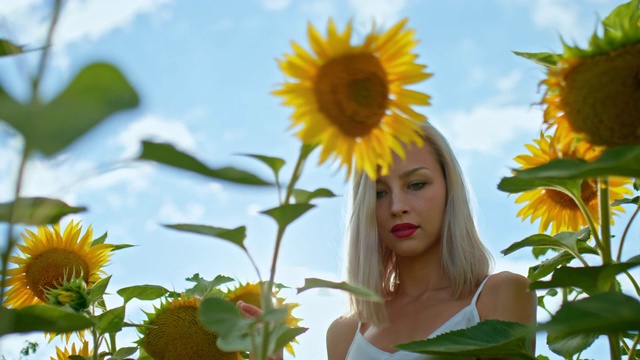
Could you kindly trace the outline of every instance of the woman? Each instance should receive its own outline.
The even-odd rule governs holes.
[[[351,314],[337,319],[330,326],[327,333],[328,360],[429,359],[433,357],[394,350],[394,345],[428,338],[446,332],[471,326],[485,319],[497,319],[532,324],[536,321],[536,294],[528,291],[529,281],[524,277],[508,272],[489,275],[490,256],[480,240],[472,217],[467,193],[459,166],[448,143],[434,127],[428,124],[423,127],[425,146],[406,149],[406,160],[397,157],[388,173],[373,181],[361,175],[353,182],[352,207],[348,236],[347,274],[348,282],[362,286],[382,295],[384,302],[376,303],[363,300],[351,296]]]

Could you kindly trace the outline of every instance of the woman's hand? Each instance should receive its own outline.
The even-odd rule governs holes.
[[[262,315],[263,311],[257,307],[246,303],[242,301],[239,301],[235,304],[245,318],[249,318],[254,319]],[[275,354],[268,357],[268,360],[283,360],[283,350],[281,349]],[[254,359],[252,355],[250,355],[250,359]]]

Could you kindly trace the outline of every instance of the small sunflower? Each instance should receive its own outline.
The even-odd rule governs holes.
[[[292,116],[293,128],[301,127],[296,134],[304,143],[323,145],[319,163],[323,163],[328,159],[340,159],[340,166],[346,166],[349,175],[354,157],[356,171],[365,171],[370,178],[376,178],[378,166],[382,174],[386,173],[392,161],[393,151],[404,158],[403,144],[422,144],[420,125],[427,118],[413,109],[411,105],[429,105],[430,96],[405,87],[429,78],[431,74],[425,72],[426,66],[415,63],[417,55],[410,52],[418,42],[414,37],[415,30],[404,29],[408,19],[401,21],[383,33],[373,28],[361,44],[351,45],[352,25],[350,21],[343,33],[338,33],[334,21],[329,19],[326,39],[309,23],[308,28],[308,37],[313,54],[307,51],[295,42],[292,42],[293,55],[285,54],[279,65],[284,74],[294,79],[272,93],[285,99],[282,104],[296,108]]]
[[[30,305],[48,303],[47,291],[53,290],[66,282],[71,281],[74,276],[81,277],[89,288],[105,274],[102,268],[110,258],[113,247],[107,244],[103,244],[91,246],[93,238],[93,232],[91,226],[86,229],[85,235],[81,236],[82,228],[80,224],[71,221],[62,233],[60,229],[60,224],[56,224],[51,227],[45,226],[38,226],[37,233],[27,230],[23,236],[24,244],[16,245],[22,254],[15,256],[11,256],[8,261],[18,266],[7,271],[8,276],[7,285],[11,287],[7,292],[7,296],[4,302],[6,306],[14,308],[22,308]]]
[[[174,360],[191,359],[214,360],[243,360],[238,352],[224,352],[216,346],[217,335],[204,327],[198,319],[198,310],[201,302],[200,298],[184,295],[180,298],[162,302],[159,307],[154,307],[154,313],[147,313],[148,318],[145,322],[146,326],[137,328],[143,337],[138,341],[141,346],[150,357],[156,360]]]
[[[68,360],[71,355],[81,356],[85,357],[89,357],[93,355],[89,348],[89,344],[87,341],[83,341],[81,348],[76,348],[76,344],[74,342],[70,349],[66,346],[63,350],[56,346],[56,357],[50,357],[50,360]]]
[[[602,23],[604,28],[602,37],[596,34],[592,36],[587,50],[564,43],[564,54],[546,54],[548,77],[541,82],[546,88],[542,103],[546,105],[544,113],[545,122],[551,126],[558,125],[558,131],[582,138],[595,145],[607,146],[632,145],[640,145],[640,88],[638,84],[640,72],[640,0],[633,0],[616,8]],[[525,57],[541,59],[535,54],[529,54]]]
[[[544,188],[540,188],[524,192],[518,196],[515,203],[527,203],[516,213],[523,221],[530,217],[531,224],[536,220],[540,219],[539,232],[545,232],[551,224],[553,234],[563,231],[577,231],[588,223],[577,204],[570,196],[559,190]],[[552,160],[562,158],[579,158],[589,161],[593,161],[601,154],[600,150],[584,142],[573,143],[562,138],[563,134],[545,135],[541,133],[539,139],[535,139],[533,144],[525,144],[529,154],[518,155],[515,159],[521,166],[518,170],[522,170],[545,164]],[[595,222],[599,224],[598,190],[596,180],[586,179],[581,184],[581,198]],[[631,179],[618,177],[610,177],[609,182],[610,198],[612,201],[633,193],[625,186],[631,183]],[[613,206],[612,214],[625,211],[621,206]]]
[[[262,292],[260,283],[251,283],[247,282],[227,291],[224,297],[227,301],[235,303],[242,301],[248,304],[261,308],[261,296]],[[284,298],[278,296],[278,290],[274,294],[274,298],[275,306],[279,308],[286,308],[288,312],[285,318],[285,325],[292,327],[297,327],[301,319],[293,316],[292,311],[300,305],[296,303],[286,303]],[[285,349],[292,355],[296,355],[292,346],[290,343],[285,346]]]

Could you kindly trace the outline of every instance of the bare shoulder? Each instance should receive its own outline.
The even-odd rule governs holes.
[[[534,324],[536,320],[537,299],[535,292],[529,291],[529,281],[525,276],[506,271],[490,275],[478,299],[477,306],[481,320],[492,319],[496,319],[519,322],[527,324]]]
[[[358,319],[353,316],[341,316],[333,321],[330,325],[327,331],[326,342],[327,340],[327,352],[329,360],[345,360],[349,348],[352,342],[358,327]]]

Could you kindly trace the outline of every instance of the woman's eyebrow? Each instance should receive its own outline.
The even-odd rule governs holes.
[[[421,166],[414,168],[406,171],[401,174],[401,177],[404,178],[408,177],[419,171],[423,170],[430,171],[427,167]]]

